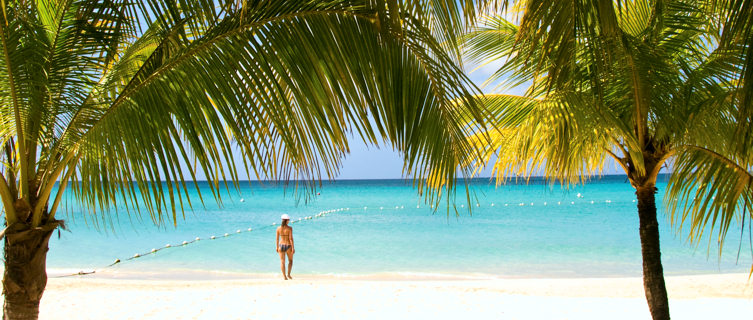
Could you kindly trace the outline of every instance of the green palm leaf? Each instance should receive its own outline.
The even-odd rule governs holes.
[[[709,242],[713,239],[720,241],[719,255],[721,255],[722,244],[733,221],[742,221],[753,218],[751,211],[753,204],[753,174],[750,169],[752,160],[749,154],[747,159],[742,158],[730,159],[711,149],[689,146],[680,151],[673,165],[675,169],[671,178],[668,190],[667,206],[670,212],[678,216],[673,216],[673,221],[677,221],[678,226],[689,224],[689,236],[692,241],[697,242],[708,232],[717,233],[717,237],[708,236]],[[747,212],[747,216],[743,216],[743,212]]]

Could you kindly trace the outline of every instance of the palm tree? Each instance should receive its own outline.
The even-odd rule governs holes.
[[[485,157],[475,160],[480,166],[494,159],[494,171],[498,183],[513,175],[543,174],[551,180],[568,185],[581,182],[601,172],[610,158],[623,169],[636,192],[645,294],[653,319],[669,319],[669,308],[662,268],[655,196],[657,174],[665,167],[671,176],[665,200],[676,226],[690,220],[691,239],[698,240],[705,230],[715,230],[723,240],[733,218],[743,221],[750,216],[753,191],[751,140],[751,49],[751,29],[749,1],[550,1],[528,0],[505,5],[500,14],[486,19],[466,39],[468,57],[480,64],[502,60],[502,66],[489,81],[502,80],[502,88],[526,85],[528,89],[524,96],[500,94],[487,95],[484,99],[497,129],[488,132],[492,142],[486,145]]]
[[[35,318],[46,283],[45,259],[51,232],[64,224],[56,216],[63,192],[69,187],[90,214],[106,221],[111,208],[148,213],[155,224],[177,223],[190,201],[188,188],[199,190],[195,177],[202,172],[210,181],[212,197],[220,201],[219,184],[238,186],[239,168],[232,155],[242,154],[245,173],[261,179],[318,179],[335,176],[352,135],[372,144],[386,143],[406,156],[405,172],[430,202],[455,189],[456,162],[476,150],[465,138],[472,129],[459,121],[458,113],[478,113],[469,82],[455,63],[459,56],[446,51],[466,20],[454,2],[417,11],[425,2],[336,0],[324,1],[170,1],[20,0],[3,2],[0,17],[0,140],[1,152],[0,193],[6,223],[4,247],[5,267],[3,286],[5,319]]]

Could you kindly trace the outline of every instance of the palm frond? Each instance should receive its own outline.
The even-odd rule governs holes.
[[[670,177],[665,200],[671,219],[676,227],[681,228],[688,224],[690,241],[697,242],[708,233],[717,235],[717,237],[708,236],[709,240],[718,239],[720,255],[725,237],[734,220],[751,219],[751,211],[753,207],[753,174],[749,170],[753,159],[749,155],[745,158],[729,158],[711,149],[695,146],[686,146],[678,154],[674,163],[674,169]],[[742,212],[747,212],[749,216],[743,216]]]

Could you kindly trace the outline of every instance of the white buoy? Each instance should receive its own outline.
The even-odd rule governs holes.
[[[461,205],[461,208],[464,208],[464,205]]]
[[[140,254],[134,254],[133,258],[139,258],[140,256]]]
[[[404,206],[399,207],[402,209],[404,209]]]
[[[197,237],[193,240],[198,241],[202,240],[201,239],[200,237]]]
[[[245,202],[245,200],[246,199],[242,198],[241,197],[240,202]]]
[[[544,202],[543,205],[546,206],[547,204],[547,202]]]
[[[182,245],[186,245],[189,243],[187,241],[183,241],[182,244]]]
[[[213,240],[216,239],[216,236],[213,235],[209,238]]]
[[[521,202],[520,204],[519,202],[519,206],[524,206],[525,204]]]
[[[227,233],[224,234],[225,238],[226,237],[230,235]]]
[[[633,198],[632,202],[636,202],[635,198],[634,200]]]
[[[557,202],[558,205],[561,205],[561,202]]]
[[[166,243],[165,248],[170,248],[171,246],[171,244],[167,244]]]
[[[420,205],[417,205],[416,208],[420,208]]]
[[[506,207],[509,205],[506,203],[503,205]]]
[[[364,209],[365,210],[368,208],[365,206]]]
[[[156,248],[152,248],[151,251],[153,253],[157,252],[157,249]]]
[[[529,204],[532,206],[535,204],[532,202]]]
[[[380,210],[383,210],[383,207],[380,207]]]
[[[235,233],[241,233],[241,230],[239,229],[235,231],[237,232]]]
[[[249,232],[253,230],[252,228],[248,228],[247,231],[249,231]]]
[[[576,203],[572,202],[571,201],[571,205],[574,205]]]
[[[594,201],[593,200],[589,203],[594,204]]]
[[[480,204],[478,203],[477,202],[476,207],[480,207]]]
[[[491,203],[492,208],[494,206],[496,205],[493,203]]]
[[[580,194],[579,192],[577,195],[578,198],[581,198],[582,196],[581,192]]]

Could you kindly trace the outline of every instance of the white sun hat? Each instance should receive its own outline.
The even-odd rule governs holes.
[[[282,214],[281,219],[284,220],[290,220],[290,218],[288,214]]]

